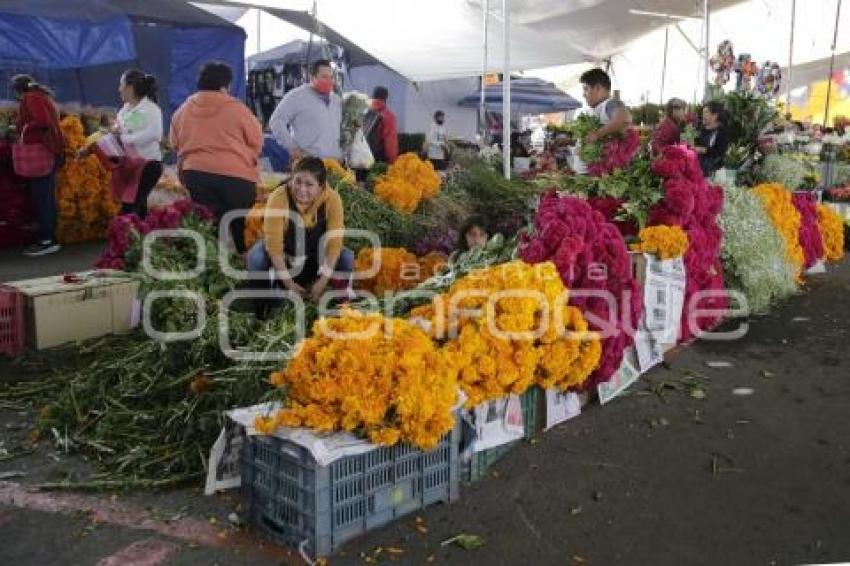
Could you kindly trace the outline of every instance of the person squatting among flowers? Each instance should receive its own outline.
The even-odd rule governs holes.
[[[354,253],[343,246],[344,215],[342,201],[338,192],[327,186],[327,171],[321,159],[313,157],[304,157],[294,166],[293,177],[289,183],[281,186],[271,194],[266,205],[263,226],[263,238],[255,243],[247,255],[247,266],[250,271],[267,272],[270,268],[274,269],[276,283],[293,293],[318,302],[325,292],[329,283],[337,290],[347,289],[354,263]],[[297,238],[303,238],[303,250],[298,250]],[[331,278],[335,272],[344,278]]]

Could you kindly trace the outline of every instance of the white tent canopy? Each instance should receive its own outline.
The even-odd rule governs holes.
[[[410,80],[423,81],[481,75],[483,39],[482,0],[395,0],[316,0],[318,20]],[[633,40],[667,23],[666,18],[635,15],[630,9],[690,16],[697,15],[697,3],[692,0],[511,0],[510,61],[511,70],[516,71],[606,59],[617,53]],[[491,0],[490,39],[488,50],[489,71],[500,71],[503,58],[500,1]],[[309,12],[314,0],[207,0],[206,4],[218,4],[267,7],[273,15],[275,9]],[[711,0],[712,10],[736,4],[741,0]]]

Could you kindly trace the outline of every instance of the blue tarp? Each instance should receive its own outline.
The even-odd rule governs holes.
[[[13,14],[0,14],[0,61],[30,62],[52,68],[78,68],[134,59],[135,55],[131,22],[126,16],[119,16],[98,22],[62,20]]]
[[[34,3],[15,0],[0,0],[0,98],[9,98],[8,79],[15,73],[28,73],[54,90],[60,102],[79,102],[84,105],[119,107],[118,83],[123,70],[137,67],[157,78],[166,127],[174,110],[196,89],[197,74],[201,65],[212,60],[220,60],[232,66],[234,78],[232,94],[243,99],[245,90],[244,51],[245,34],[243,30],[187,3],[174,0],[147,0],[143,3],[124,0],[40,0]]]

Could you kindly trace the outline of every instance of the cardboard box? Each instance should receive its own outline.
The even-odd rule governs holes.
[[[24,300],[23,312],[27,346],[39,350],[74,341],[78,341],[130,330],[133,305],[138,289],[138,282],[119,272],[103,270],[77,273],[80,282],[66,283],[63,275],[6,283],[20,291]]]

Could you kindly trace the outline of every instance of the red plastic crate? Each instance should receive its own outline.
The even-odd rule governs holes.
[[[0,353],[15,355],[19,354],[23,351],[24,343],[23,298],[19,291],[7,286],[0,286]]]

